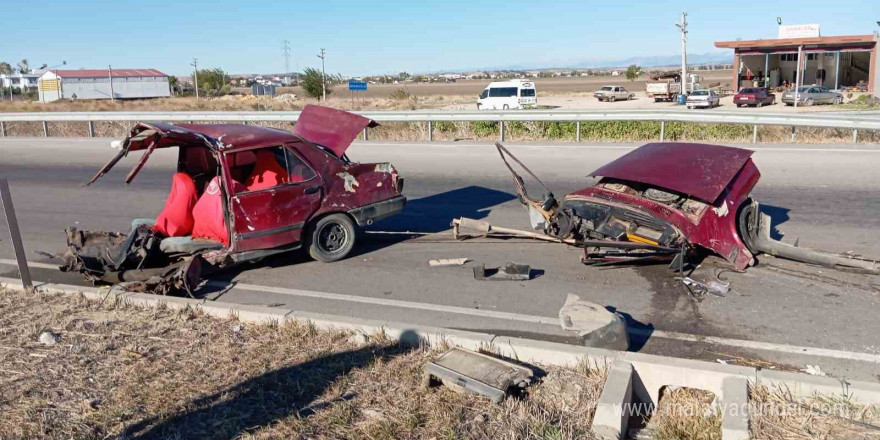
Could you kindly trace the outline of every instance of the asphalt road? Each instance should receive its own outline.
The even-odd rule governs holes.
[[[708,259],[695,274],[706,279],[717,276],[732,283],[727,297],[708,296],[696,301],[664,267],[600,269],[579,264],[580,251],[562,245],[520,240],[452,241],[448,222],[459,216],[486,219],[499,226],[526,227],[527,214],[514,197],[511,179],[493,147],[487,144],[417,144],[359,143],[350,148],[350,158],[364,162],[391,161],[406,179],[405,193],[410,200],[403,214],[373,226],[352,258],[332,264],[317,263],[298,253],[283,255],[231,272],[219,280],[238,283],[221,297],[222,301],[285,306],[301,310],[564,341],[575,340],[556,325],[557,312],[570,292],[625,313],[635,331],[633,348],[644,352],[714,360],[760,359],[800,367],[814,363],[835,376],[879,381],[880,363],[847,359],[864,353],[880,359],[878,308],[880,301],[880,277],[846,273],[770,258],[740,274],[728,271],[722,261]],[[64,248],[63,228],[71,224],[83,229],[127,230],[132,218],[156,216],[166,198],[176,158],[175,151],[157,151],[129,188],[120,182],[137,157],[129,157],[95,185],[85,188],[81,186],[113,153],[107,140],[69,139],[1,139],[0,144],[0,175],[9,178],[30,261],[49,262],[32,251],[56,251]],[[784,241],[799,239],[800,246],[879,257],[880,203],[876,194],[880,186],[880,147],[860,145],[758,145],[754,159],[763,175],[753,195],[773,218]],[[585,174],[631,149],[636,145],[519,144],[508,146],[559,195],[591,184]],[[473,265],[499,266],[508,261],[531,264],[541,275],[528,282],[481,282],[473,279]],[[78,277],[39,267],[33,271],[37,280],[82,284]],[[429,259],[464,257],[474,260],[463,267],[428,268]],[[14,258],[5,223],[0,226],[0,259]],[[804,355],[797,346],[849,352],[822,356]],[[16,276],[14,266],[0,263],[0,276]],[[742,341],[756,341],[771,344],[760,346]],[[395,232],[420,232],[416,237]]]

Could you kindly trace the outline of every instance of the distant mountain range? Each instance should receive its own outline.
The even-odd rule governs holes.
[[[572,63],[561,63],[561,65],[513,65],[449,70],[449,72],[483,71],[526,70],[553,69],[564,69],[575,68],[579,69],[592,68],[603,68],[624,67],[634,64],[643,67],[680,66],[681,60],[681,55],[657,55],[655,56],[639,56],[623,59],[601,60],[588,60]],[[728,52],[711,52],[700,54],[688,54],[688,64],[732,63],[733,59],[732,54]]]

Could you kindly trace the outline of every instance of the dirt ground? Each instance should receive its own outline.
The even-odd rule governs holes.
[[[319,331],[308,325],[293,323],[280,326],[244,324],[235,320],[210,318],[192,310],[142,309],[116,302],[112,297],[102,302],[72,296],[22,293],[0,288],[0,439],[384,439],[401,438],[424,439],[518,439],[523,438],[590,439],[588,431],[604,380],[604,371],[585,367],[537,369],[542,379],[523,395],[495,404],[481,397],[458,394],[442,386],[424,388],[421,384],[424,363],[437,356],[443,349],[407,349],[380,335],[372,335],[366,344],[355,342],[350,333]]]

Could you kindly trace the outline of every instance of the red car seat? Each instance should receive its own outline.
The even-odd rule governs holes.
[[[245,185],[248,191],[251,191],[268,188],[289,182],[289,177],[285,168],[276,159],[274,153],[268,149],[263,149],[256,152],[256,161],[255,166],[251,174],[246,180]]]
[[[219,177],[214,177],[208,185],[204,193],[198,200],[193,210],[194,225],[192,231],[192,237],[208,239],[220,242],[225,246],[229,246],[229,235],[224,215],[223,206],[224,202],[221,192]],[[237,193],[245,190],[244,186],[237,182],[233,181],[233,193]]]
[[[186,236],[192,234],[194,223],[193,210],[198,198],[197,191],[193,179],[187,173],[179,172],[173,175],[171,190],[162,211],[158,214],[153,230],[167,237]]]

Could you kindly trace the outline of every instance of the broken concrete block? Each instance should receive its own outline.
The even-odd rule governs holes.
[[[625,319],[618,314],[610,312],[600,305],[580,299],[577,295],[569,294],[564,305],[559,311],[559,315],[561,326],[564,330],[576,332],[582,339],[582,343],[586,346],[625,351],[630,347]]]
[[[456,258],[452,259],[443,259],[429,260],[428,264],[432,267],[462,266],[470,260],[467,258]]]
[[[510,387],[523,388],[531,382],[533,374],[531,369],[490,356],[456,347],[447,352],[425,366],[424,383],[429,386],[433,377],[438,379],[447,387],[457,392],[483,395],[498,403],[504,398]]]
[[[484,263],[474,268],[474,275],[475,279],[480,280],[507,281],[521,281],[531,279],[531,267],[528,265],[509,262],[505,266],[498,268],[486,268]]]

